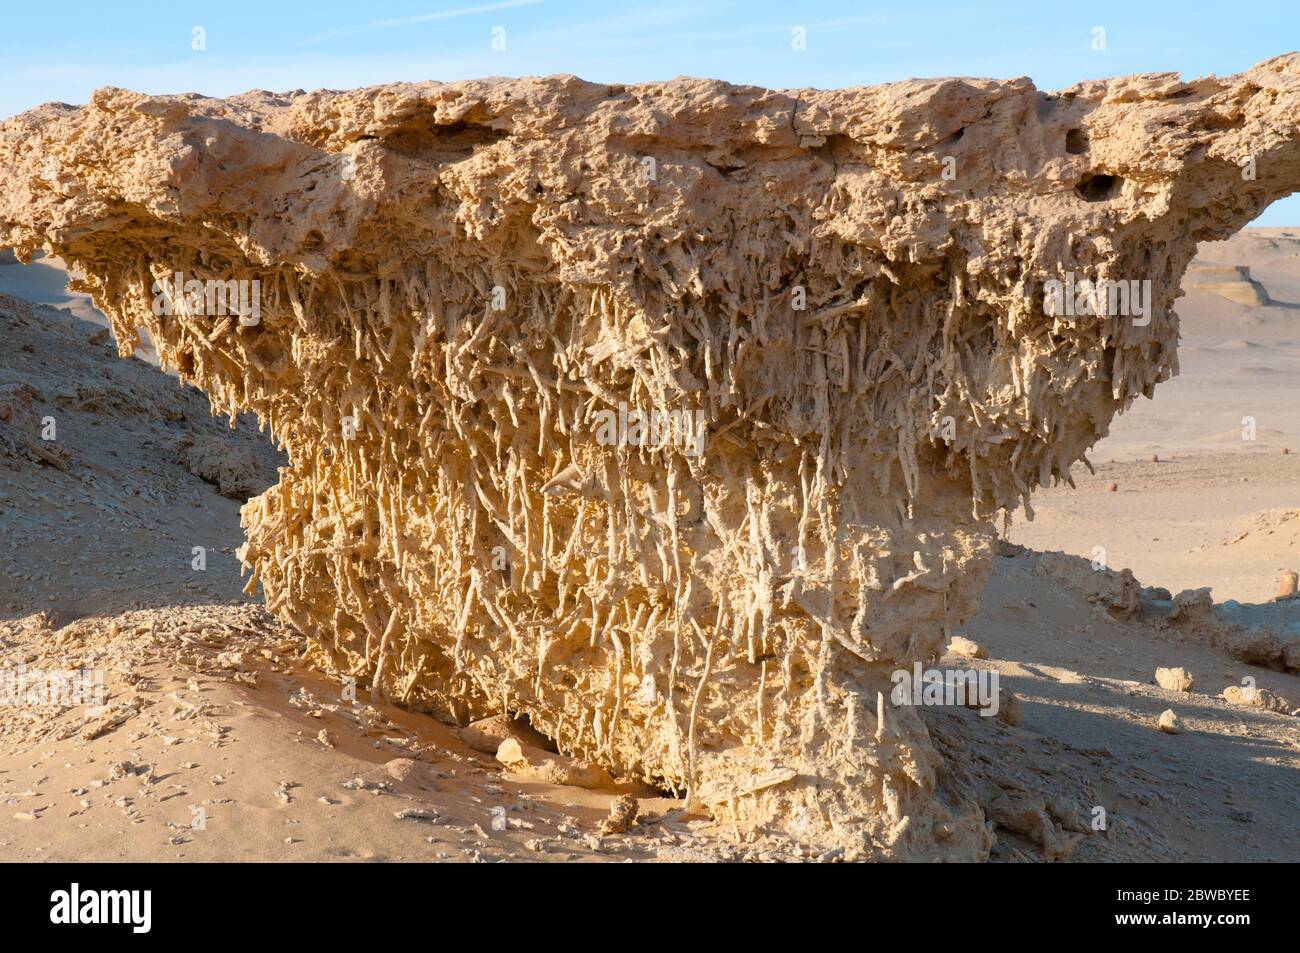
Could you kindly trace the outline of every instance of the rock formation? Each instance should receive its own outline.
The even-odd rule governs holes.
[[[739,831],[776,833],[849,858],[980,858],[991,839],[979,808],[944,794],[940,760],[915,710],[891,701],[892,672],[934,657],[980,597],[997,518],[1067,472],[1129,402],[1176,372],[1174,298],[1197,241],[1227,237],[1300,183],[1300,55],[1287,55],[1225,80],[1154,75],[1090,82],[1050,95],[1026,80],[919,80],[866,89],[776,92],[703,80],[616,87],[559,77],[213,98],[100,90],[84,108],[48,104],[0,125],[0,241],[25,259],[41,247],[81,269],[125,356],[145,326],[165,365],[206,390],[220,412],[255,411],[290,455],[279,484],[244,507],[245,558],[272,611],[313,637],[333,666],[408,704],[467,719],[521,711],[563,751],[679,791]]]
[[[1268,305],[1270,301],[1267,290],[1252,278],[1249,266],[1239,265],[1192,265],[1183,282],[1187,288],[1217,294],[1236,303],[1252,307]]]

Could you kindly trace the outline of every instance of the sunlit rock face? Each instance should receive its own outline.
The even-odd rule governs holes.
[[[397,701],[461,718],[522,712],[565,751],[682,792],[745,836],[787,838],[849,858],[983,858],[992,840],[979,807],[951,795],[920,716],[893,694],[895,671],[935,659],[949,633],[974,610],[987,572],[995,518],[1067,472],[1125,405],[1176,371],[1174,298],[1197,241],[1226,237],[1300,183],[1300,57],[1291,54],[1234,77],[1185,82],[1166,74],[1097,81],[1048,95],[1027,81],[929,80],[864,89],[779,92],[696,79],[623,88],[558,77],[211,99],[100,90],[86,107],[46,106],[0,124],[0,245],[56,253],[81,270],[126,356],[143,325],[166,365],[207,391],[220,412],[255,411],[291,457],[278,485],[246,504],[244,560],[273,611],[316,639],[323,660]]]

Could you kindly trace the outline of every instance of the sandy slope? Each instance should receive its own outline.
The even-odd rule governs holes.
[[[29,668],[51,662],[108,669],[108,712],[122,723],[92,740],[88,726],[100,724],[79,709],[31,708],[4,715],[0,762],[0,850],[11,859],[366,860],[489,860],[512,856],[542,860],[634,857],[648,852],[689,859],[674,843],[703,822],[669,817],[656,820],[647,836],[603,844],[595,837],[612,795],[514,780],[488,755],[472,750],[448,727],[421,715],[343,699],[339,687],[300,663],[304,643],[253,607],[198,605],[94,618],[53,631],[40,616],[0,627],[8,657],[30,656]],[[644,801],[643,810],[659,815],[675,802]]]
[[[999,558],[979,612],[965,633],[989,649],[990,661],[973,663],[949,655],[944,665],[970,664],[999,670],[1002,685],[1024,699],[1025,717],[1019,729],[1002,729],[996,743],[964,746],[982,770],[1009,776],[1029,790],[1063,791],[1084,806],[1103,805],[1120,827],[1105,843],[1094,835],[1085,837],[1073,859],[1226,860],[1300,860],[1300,718],[1226,703],[1218,694],[1246,677],[1300,705],[1300,677],[1245,663],[1202,643],[1196,631],[1166,622],[1157,611],[1119,620],[1076,588],[1036,572],[1040,556],[1030,552]],[[1192,693],[1167,692],[1152,682],[1156,667],[1185,666],[1197,679]],[[1172,708],[1187,726],[1184,734],[1165,736],[1152,727],[1163,710]],[[942,709],[929,723],[967,715]],[[1096,574],[1080,559],[1077,571],[1080,581]],[[1300,604],[1292,601],[1287,614],[1300,622]],[[997,730],[976,718],[965,725]]]
[[[205,399],[140,361],[119,361],[91,327],[61,313],[1,298],[0,404],[25,387],[35,412],[57,416],[64,470],[25,451],[0,417],[0,555],[0,670],[96,667],[106,672],[107,707],[0,707],[0,856],[22,859],[195,859],[450,860],[795,859],[779,843],[735,840],[727,822],[687,817],[681,802],[639,790],[643,821],[626,834],[601,835],[602,820],[619,791],[546,784],[506,770],[453,726],[380,703],[344,698],[342,686],[313,669],[306,640],[270,619],[244,594],[232,548],[240,542],[237,505],[179,463],[184,437],[223,437],[231,451],[252,453],[268,482],[277,457],[245,423],[235,432],[207,416]],[[1076,559],[1052,574],[1037,553],[1000,555],[980,613],[964,631],[987,649],[987,661],[945,657],[944,666],[993,669],[1024,706],[1019,726],[962,708],[921,709],[948,761],[941,786],[983,804],[998,837],[994,858],[1003,860],[1240,859],[1300,860],[1300,720],[1287,713],[1225,702],[1217,694],[1245,677],[1299,705],[1300,677],[1241,661],[1240,653],[1217,648],[1201,623],[1169,620],[1168,604],[1149,592],[1132,612],[1107,609],[1097,587],[1122,583]],[[1299,454],[1224,449],[1198,437],[1202,414],[1157,398],[1158,423],[1132,413],[1129,457],[1157,436],[1180,455],[1173,461],[1104,463],[1099,477],[1043,495],[1039,520],[1015,525],[1013,539],[1090,556],[1102,544],[1110,566],[1137,566],[1142,581],[1170,588],[1207,584],[1255,602],[1271,594],[1273,566],[1295,554]],[[1154,669],[1186,666],[1198,679],[1191,694],[1173,694],[1153,685]],[[1268,616],[1275,631],[1300,627],[1300,601],[1240,611]],[[1182,716],[1184,734],[1159,734],[1153,722],[1168,707]],[[1097,806],[1106,809],[1107,831],[1091,829]],[[192,568],[194,546],[205,547],[206,569]],[[1278,432],[1290,438],[1300,429],[1278,418]],[[1286,365],[1281,343],[1267,359]],[[1198,445],[1215,453],[1185,458]]]

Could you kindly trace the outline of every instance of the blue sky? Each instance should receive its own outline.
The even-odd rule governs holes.
[[[1053,0],[1026,2],[799,3],[666,0],[641,4],[586,3],[573,0],[403,0],[358,4],[355,0],[186,2],[182,0],[70,0],[57,4],[10,1],[0,15],[0,117],[49,100],[83,103],[95,87],[116,85],[152,93],[193,91],[223,96],[254,88],[278,90],[351,87],[400,80],[452,80],[491,75],[533,75],[568,71],[594,81],[638,82],[691,74],[772,87],[858,86],[922,76],[1029,76],[1043,89],[1059,88],[1081,80],[1135,72],[1180,71],[1187,77],[1235,72],[1280,53],[1300,48],[1300,2],[1244,2],[1228,5],[1140,0],[1062,4]],[[1257,224],[1300,225],[1299,195],[1274,203]],[[792,49],[793,28],[805,29],[806,50]],[[1095,27],[1105,29],[1105,50],[1092,49]],[[206,49],[193,49],[194,28],[202,27]]]

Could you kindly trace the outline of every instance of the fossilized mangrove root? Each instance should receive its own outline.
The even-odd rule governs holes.
[[[947,632],[974,609],[987,571],[994,516],[1027,501],[1034,486],[1062,479],[1127,403],[1176,372],[1174,298],[1197,241],[1224,238],[1300,183],[1300,57],[1291,54],[1224,80],[1152,75],[1088,83],[1047,95],[1027,81],[930,80],[856,90],[776,92],[698,79],[620,88],[561,77],[210,99],[100,90],[86,107],[46,106],[0,124],[0,245],[50,249],[81,269],[125,356],[146,327],[164,364],[208,392],[219,412],[254,411],[290,455],[280,483],[244,508],[245,560],[272,610],[315,638],[336,669],[372,680],[377,693],[460,718],[522,711],[566,751],[683,791],[741,831],[771,830],[852,856],[968,858],[986,855],[990,839],[978,808],[936,794],[938,758],[914,709],[888,702],[893,670],[935,657]],[[1065,315],[1045,303],[1046,281],[1147,281],[1144,314]],[[256,312],[214,314],[213,290],[255,290]]]

